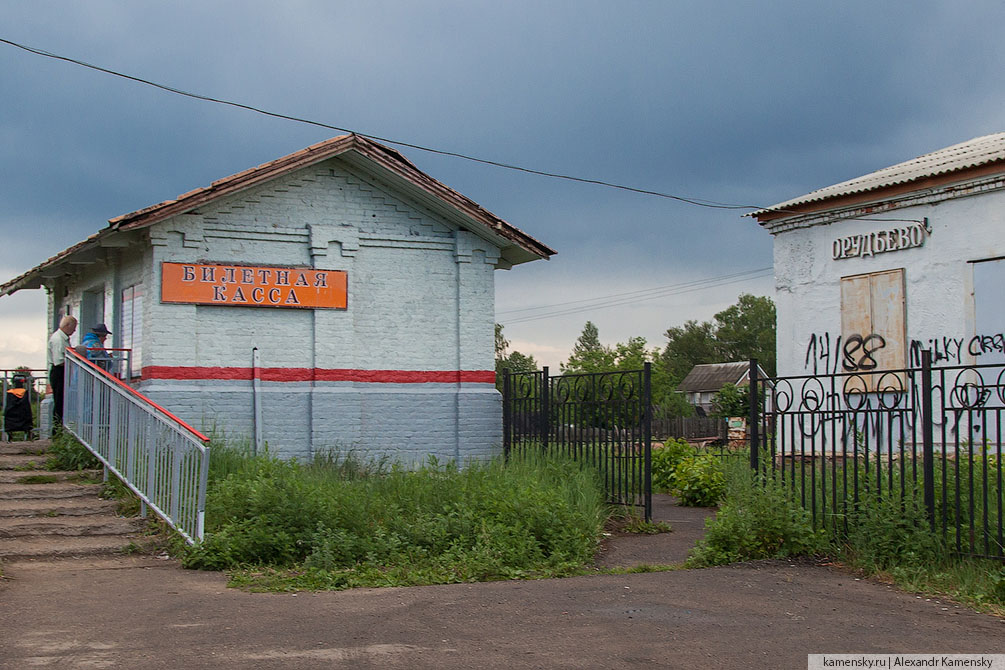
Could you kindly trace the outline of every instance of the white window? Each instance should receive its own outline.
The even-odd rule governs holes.
[[[968,353],[974,356],[976,364],[992,364],[1005,363],[1005,299],[1002,288],[1005,284],[1005,259],[1004,258],[973,262],[975,325],[974,337],[968,344]]]
[[[122,347],[132,350],[131,355],[131,364],[128,373],[129,378],[141,376],[142,318],[142,304],[143,292],[142,285],[138,284],[127,288],[122,291],[122,299],[121,322],[120,326]]]

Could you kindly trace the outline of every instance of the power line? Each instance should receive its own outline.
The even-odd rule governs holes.
[[[607,181],[552,172],[497,161],[360,132],[315,120],[270,111],[242,103],[187,91],[70,57],[58,54],[0,37],[0,42],[36,55],[65,62],[190,98],[237,108],[271,117],[357,135],[380,142],[409,148],[433,154],[451,157],[510,170],[557,179],[594,185],[672,200],[705,208],[733,210],[763,210],[785,214],[803,214],[797,210],[775,209],[758,205],[745,205],[719,202],[711,200],[676,195]],[[857,218],[864,221],[924,223],[921,219],[901,219]]]
[[[683,294],[752,280],[764,276],[774,268],[768,268],[741,273],[748,276],[728,275],[701,280],[684,285],[678,290],[668,290],[654,294],[623,300],[608,301],[604,303],[591,304],[540,314],[529,315],[505,320],[506,325],[517,324],[575,314],[590,310],[596,310],[619,306],[626,306],[660,298]]]
[[[271,111],[241,103],[187,91],[83,61],[22,44],[0,37],[1,42],[33,54],[73,64],[127,80],[146,85],[171,93],[199,100],[233,107],[276,118],[357,135],[380,142],[396,145],[434,154],[452,157],[510,170],[558,179],[590,184],[673,200],[702,207],[718,209],[757,209],[757,206],[732,204],[676,195],[594,179],[550,172],[473,156],[364,133],[322,122]]]
[[[772,266],[713,277],[674,284],[642,289],[621,293],[611,294],[589,298],[537,306],[498,311],[496,315],[510,314],[533,311],[584,303],[605,302],[613,298],[632,297],[641,297],[646,294],[694,286],[713,281],[734,278],[773,270]]]

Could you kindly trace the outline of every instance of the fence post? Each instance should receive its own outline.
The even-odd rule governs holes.
[[[508,459],[511,447],[511,385],[511,380],[509,368],[504,368],[502,372],[503,378],[502,401],[503,439],[504,457]]]
[[[759,472],[759,456],[760,438],[759,424],[760,418],[759,414],[758,373],[758,364],[756,358],[751,358],[749,364],[749,412],[748,417],[750,456],[750,466],[755,473]]]
[[[643,372],[643,396],[642,400],[644,409],[643,427],[644,475],[645,521],[650,522],[652,518],[652,480],[651,461],[652,413],[651,390],[651,362],[645,362]]]
[[[549,367],[544,365],[543,370],[541,394],[541,425],[542,443],[543,451],[547,451],[549,447],[550,419],[550,386]]]
[[[923,464],[924,501],[931,529],[935,531],[934,471],[934,454],[932,392],[932,353],[930,349],[922,350],[922,412]]]

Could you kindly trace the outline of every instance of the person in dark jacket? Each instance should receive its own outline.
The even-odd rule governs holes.
[[[100,323],[93,327],[89,333],[85,335],[81,343],[86,349],[86,355],[87,359],[93,362],[101,368],[107,371],[111,370],[111,357],[104,347],[104,343],[108,335],[111,334],[104,323]]]
[[[33,418],[30,389],[26,387],[29,381],[25,376],[15,374],[12,379],[12,386],[6,393],[4,416],[4,430],[9,440],[11,432],[24,432],[29,439],[33,427]]]

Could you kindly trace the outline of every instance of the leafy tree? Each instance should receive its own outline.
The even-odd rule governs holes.
[[[645,362],[650,362],[652,358],[651,353],[646,349],[647,344],[645,338],[636,336],[637,337],[630,337],[628,341],[624,343],[617,343],[613,349],[614,357],[614,365],[615,369],[624,370],[635,370],[642,369]]]
[[[571,354],[566,363],[560,364],[560,368],[563,373],[586,373],[605,372],[615,369],[616,357],[615,351],[601,344],[597,326],[588,320],[574,346]]]
[[[679,383],[696,364],[742,361],[755,357],[768,375],[775,374],[775,345],[776,333],[775,306],[771,298],[742,294],[735,304],[716,314],[712,321],[700,322],[692,320],[679,327],[669,328],[666,332],[667,343],[660,357],[669,377]]]
[[[738,299],[737,303],[715,315],[715,336],[717,352],[722,361],[739,361],[757,357],[759,363],[768,375],[775,375],[776,311],[773,301],[767,297],[742,294]]]
[[[737,386],[731,383],[727,383],[714,395],[713,402],[716,408],[715,414],[722,417],[745,417],[749,415],[749,386]]]
[[[503,376],[503,370],[507,369],[512,373],[532,372],[538,370],[538,365],[533,356],[523,354],[518,351],[509,351],[510,343],[503,335],[503,325],[496,323],[495,328],[495,361],[496,383],[497,388],[502,392]]]
[[[698,322],[690,319],[681,327],[671,327],[666,332],[667,343],[661,355],[662,365],[671,380],[677,385],[696,364],[719,362],[714,329],[710,322]]]

